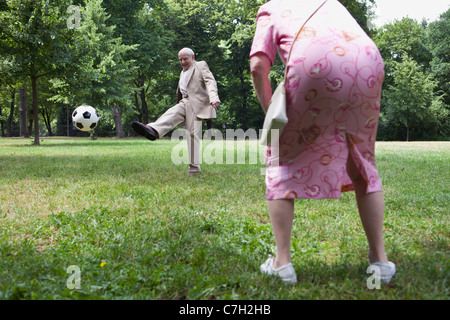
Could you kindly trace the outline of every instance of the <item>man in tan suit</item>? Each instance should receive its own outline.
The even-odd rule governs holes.
[[[150,140],[154,140],[162,137],[174,128],[175,126],[184,124],[186,129],[189,134],[187,138],[189,159],[189,169],[188,174],[194,174],[201,173],[200,162],[200,137],[202,130],[202,120],[204,120],[216,118],[216,110],[220,106],[220,102],[218,94],[217,83],[206,62],[202,61],[195,61],[195,54],[190,48],[183,48],[178,54],[182,70],[177,90],[177,104],[168,110],[159,118],[155,121],[146,125],[139,122],[133,122],[132,127],[136,132]]]

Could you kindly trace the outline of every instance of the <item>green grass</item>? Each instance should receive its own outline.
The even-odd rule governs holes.
[[[203,174],[199,176],[186,176],[187,166],[172,164],[171,152],[176,143],[166,140],[151,142],[141,139],[101,139],[97,140],[56,138],[43,140],[40,147],[33,147],[28,139],[0,139],[0,299],[287,299],[448,299],[449,249],[449,221],[450,143],[377,143],[377,163],[383,181],[386,204],[385,239],[389,258],[397,264],[398,273],[394,281],[378,290],[367,289],[367,242],[359,220],[353,193],[345,193],[341,200],[297,200],[292,243],[292,260],[299,279],[297,286],[284,286],[276,279],[261,275],[258,267],[275,248],[264,196],[264,177],[260,174],[261,164],[214,164],[202,166]],[[80,267],[81,289],[69,289],[67,268],[72,265]]]

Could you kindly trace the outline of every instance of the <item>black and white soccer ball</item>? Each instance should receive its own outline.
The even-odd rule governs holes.
[[[91,106],[83,105],[78,107],[73,111],[72,116],[73,125],[80,131],[92,131],[98,125],[99,117],[96,109]]]

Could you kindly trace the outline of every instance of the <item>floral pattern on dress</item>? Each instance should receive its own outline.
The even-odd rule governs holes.
[[[380,107],[381,88],[384,77],[384,66],[382,58],[377,47],[343,6],[336,0],[329,0],[306,25],[295,42],[288,65],[286,82],[288,123],[281,135],[277,152],[268,147],[266,151],[266,199],[319,198],[340,198],[342,192],[354,190],[352,183],[346,172],[347,157],[352,157],[367,184],[367,193],[380,191],[382,186],[375,162],[375,145]],[[272,0],[261,7],[258,12],[257,25],[250,56],[260,53],[266,54],[273,64],[277,52],[285,64],[294,37],[304,20],[309,8],[321,5],[321,0]]]

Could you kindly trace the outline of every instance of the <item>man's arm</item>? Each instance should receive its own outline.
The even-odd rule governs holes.
[[[219,98],[218,93],[217,83],[215,79],[206,62],[202,62],[201,70],[203,79],[210,99],[211,105],[214,109],[217,109],[221,103]]]

